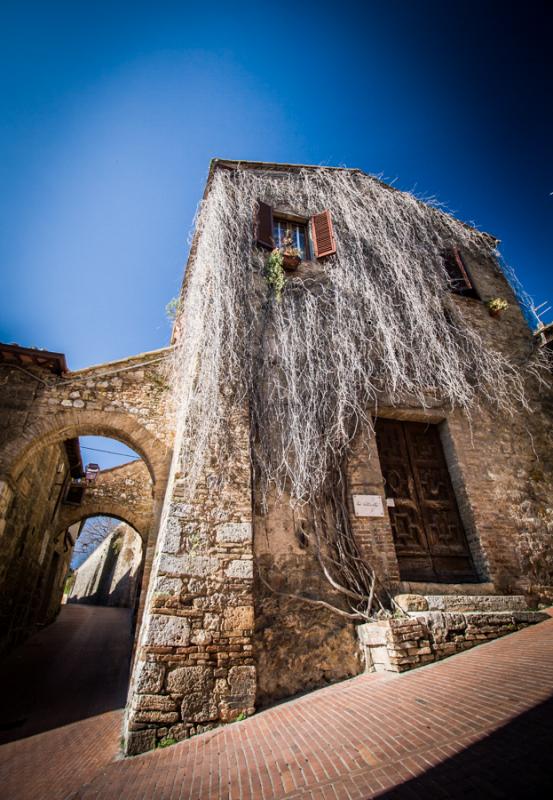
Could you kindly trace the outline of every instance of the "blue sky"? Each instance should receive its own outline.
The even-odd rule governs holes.
[[[396,186],[437,196],[462,218],[500,237],[503,252],[537,302],[553,298],[550,237],[553,202],[551,25],[541,4],[526,2],[515,12],[503,3],[385,2],[250,3],[25,2],[1,4],[0,253],[3,275],[0,303],[0,340],[65,352],[73,369],[166,345],[170,330],[164,316],[165,303],[178,291],[187,254],[187,239],[212,157],[345,165],[397,179]]]

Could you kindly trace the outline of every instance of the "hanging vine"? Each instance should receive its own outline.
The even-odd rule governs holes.
[[[524,370],[535,370],[535,364],[516,365],[484,343],[477,331],[466,324],[447,291],[448,279],[442,259],[444,251],[454,244],[480,260],[495,255],[490,238],[408,193],[399,192],[356,170],[306,169],[278,172],[219,168],[213,173],[210,189],[197,214],[195,251],[180,306],[184,325],[173,363],[178,432],[189,490],[195,486],[208,457],[216,457],[223,478],[231,467],[232,427],[228,425],[228,409],[247,400],[250,416],[256,485],[265,501],[269,491],[288,492],[294,502],[311,502],[329,495],[329,476],[336,475],[359,428],[372,435],[371,411],[384,399],[389,406],[409,399],[422,407],[437,399],[469,414],[478,402],[487,402],[507,413],[525,405]],[[258,199],[308,216],[331,207],[338,253],[322,263],[318,277],[274,280],[268,292],[266,252],[252,246],[252,223]],[[333,534],[318,532],[320,549],[334,560],[332,578],[344,588],[358,594],[354,613],[371,612],[375,577],[358,564],[355,551],[346,552],[347,524],[336,521]]]

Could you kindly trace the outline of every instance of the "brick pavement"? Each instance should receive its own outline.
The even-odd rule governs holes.
[[[1,662],[0,683],[2,690],[0,713],[0,799],[8,800],[63,800],[68,794],[94,778],[100,768],[113,760],[119,749],[122,709],[125,702],[131,644],[130,613],[127,609],[72,605],[63,607],[56,621],[29,639]]]
[[[5,800],[63,800],[82,785],[91,781],[99,772],[101,768],[107,766],[118,755],[121,730],[122,710],[108,712],[23,739],[0,746],[0,799]]]
[[[172,747],[110,765],[89,786],[74,794],[72,800],[148,800],[166,800],[304,798],[312,800],[359,800],[370,797],[405,798],[525,798],[553,791],[553,776],[550,747],[553,730],[553,619],[531,628],[401,676],[365,675],[267,710],[246,721],[221,728]]]
[[[52,776],[59,768],[59,782],[52,778],[48,790],[34,774],[33,750],[43,736],[54,736],[55,731],[4,747],[28,744],[29,774],[3,786],[20,788],[1,797],[76,800],[212,800],[257,800],[305,798],[312,800],[360,800],[371,797],[398,798],[520,798],[550,796],[553,786],[551,747],[553,728],[553,619],[438,663],[398,676],[383,674],[361,676],[258,713],[251,719],[227,726],[166,749],[108,765],[114,743],[113,735],[103,753],[88,752],[83,744],[74,749],[61,742],[58,757],[52,749]],[[66,796],[57,792],[64,770],[87,760],[91,770],[78,790],[76,780],[65,782]]]

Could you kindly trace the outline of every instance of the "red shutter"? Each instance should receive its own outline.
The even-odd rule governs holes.
[[[330,212],[326,210],[318,214],[314,215],[311,219],[312,236],[314,245],[315,255],[318,259],[336,253],[336,246]]]
[[[273,232],[273,214],[271,206],[259,200],[258,199],[256,213],[255,236],[256,243],[261,246],[271,249],[274,247]]]
[[[451,287],[454,291],[473,290],[473,286],[465,266],[458,248],[454,246],[445,256],[444,262],[446,270],[450,279]]]

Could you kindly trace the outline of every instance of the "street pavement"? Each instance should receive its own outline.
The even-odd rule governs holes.
[[[185,800],[262,800],[306,798],[313,800],[362,800],[373,797],[403,800],[454,798],[537,798],[553,796],[553,619],[432,665],[398,676],[387,674],[363,675],[259,712],[250,719],[222,727],[182,743],[130,759],[116,759],[121,711],[105,709],[76,722],[0,747],[0,797],[12,800]]]

